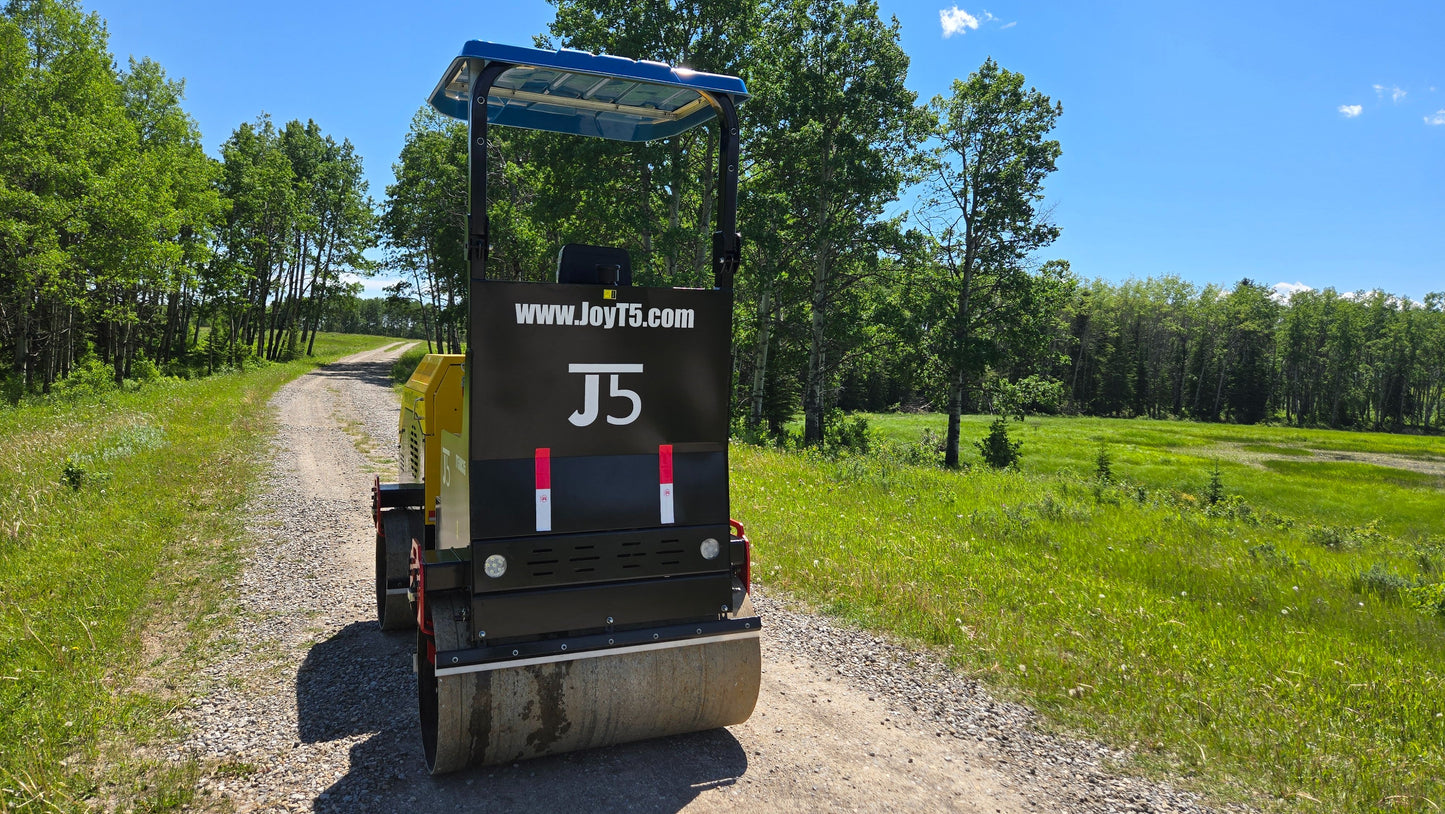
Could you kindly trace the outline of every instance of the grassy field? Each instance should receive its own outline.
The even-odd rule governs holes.
[[[977,465],[966,474],[907,464],[896,447],[915,444],[925,429],[943,432],[942,416],[873,416],[874,429],[893,451],[838,459],[738,445],[733,448],[733,512],[747,523],[756,546],[756,578],[853,620],[943,647],[957,666],[1039,709],[1052,724],[1136,748],[1143,771],[1168,768],[1204,790],[1297,811],[1440,810],[1445,797],[1445,618],[1438,614],[1445,554],[1445,439],[1139,420],[1035,418],[1011,433],[1024,442],[1021,471],[996,472]],[[983,437],[989,418],[966,418],[964,439]],[[1110,482],[1098,478],[1100,450],[1109,458]],[[1223,500],[1209,500],[1216,465]]]
[[[391,341],[377,337],[320,335],[317,358],[188,381],[160,380],[133,390],[105,392],[0,410],[0,443],[8,453],[0,459],[0,811],[82,811],[112,802],[141,811],[171,810],[187,803],[197,767],[175,766],[136,747],[160,735],[168,698],[145,668],[184,649],[229,610],[216,587],[238,566],[243,537],[241,508],[257,482],[257,462],[267,437],[266,402],[279,386],[322,362]]]

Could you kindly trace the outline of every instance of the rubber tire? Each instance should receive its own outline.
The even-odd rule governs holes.
[[[376,591],[378,620],[382,629],[389,631],[410,629],[415,626],[415,608],[404,589],[409,582],[409,558],[412,539],[420,539],[424,533],[424,522],[418,509],[388,509],[381,512],[381,531],[376,536],[375,558],[376,562]]]

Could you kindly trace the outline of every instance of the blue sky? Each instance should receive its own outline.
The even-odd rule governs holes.
[[[897,17],[912,64],[907,84],[926,100],[991,57],[1064,105],[1057,134],[1064,154],[1046,189],[1062,237],[1044,256],[1068,258],[1078,276],[1116,281],[1173,273],[1197,284],[1231,285],[1240,279],[1350,291],[1375,287],[1417,299],[1445,288],[1445,5],[1439,0],[1393,3],[1008,2],[881,0],[883,14]],[[411,117],[450,59],[469,38],[526,45],[552,19],[552,7],[541,0],[426,5],[365,1],[220,3],[187,0],[92,0],[84,5],[107,20],[115,58],[150,56],[187,83],[187,109],[196,118],[212,155],[238,124],[266,111],[280,121],[314,118],[328,134],[351,139],[364,159],[373,197],[381,200]]]

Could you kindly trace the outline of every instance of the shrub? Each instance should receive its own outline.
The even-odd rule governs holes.
[[[86,470],[82,461],[68,456],[62,468],[62,481],[73,490],[79,490],[86,480]]]
[[[1292,569],[1297,565],[1296,561],[1286,553],[1278,550],[1272,543],[1263,543],[1250,548],[1248,552],[1251,558],[1256,561],[1271,566],[1284,569]]]
[[[143,355],[139,354],[131,361],[130,370],[130,378],[135,381],[144,383],[153,382],[161,377],[161,372],[155,363]]]
[[[1407,589],[1414,587],[1412,582],[1393,572],[1384,570],[1378,563],[1371,567],[1369,571],[1358,574],[1351,581],[1351,590],[1362,594],[1366,593],[1373,594],[1383,599],[1398,600]]]
[[[1412,607],[1427,614],[1439,616],[1445,616],[1445,583],[1433,583],[1410,588],[1404,591],[1406,601]]]
[[[1112,463],[1111,455],[1106,444],[1101,441],[1096,456],[1096,464],[1095,477],[1101,482],[1106,484],[1113,482]]]
[[[991,424],[989,434],[984,438],[974,442],[975,447],[979,450],[984,462],[994,469],[1005,469],[1015,466],[1020,458],[1021,441],[1010,441],[1007,430],[1007,419],[1003,416],[997,416]]]
[[[56,391],[72,398],[81,398],[99,395],[119,389],[115,382],[113,368],[92,355],[85,363],[74,368],[70,375],[56,384]]]
[[[1212,506],[1218,503],[1224,499],[1225,495],[1219,466],[1217,461],[1214,461],[1212,469],[1210,479],[1205,491],[1205,498],[1208,505]]]
[[[1366,544],[1387,542],[1387,537],[1377,529],[1377,522],[1373,521],[1365,526],[1347,528],[1328,526],[1311,526],[1305,534],[1309,541],[1327,548],[1341,550],[1357,548]]]
[[[868,417],[861,415],[846,415],[836,409],[828,417],[825,427],[825,447],[832,450],[846,450],[854,452],[865,453],[869,451],[874,433],[870,429]]]
[[[1305,533],[1309,542],[1328,548],[1340,550],[1351,546],[1353,542],[1345,531],[1339,528],[1330,526],[1313,526]]]

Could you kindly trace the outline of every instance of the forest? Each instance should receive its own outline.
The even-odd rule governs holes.
[[[1064,105],[991,58],[955,81],[947,95],[923,100],[907,88],[908,64],[896,21],[881,18],[876,3],[817,0],[553,0],[555,19],[534,44],[617,54],[742,76],[753,96],[744,104],[739,218],[745,253],[735,292],[733,412],[740,435],[781,437],[801,417],[803,443],[819,444],[837,430],[839,411],[947,411],[947,463],[957,465],[959,415],[1051,413],[1165,418],[1437,433],[1445,419],[1445,293],[1416,300],[1378,290],[1276,292],[1261,281],[1242,279],[1230,289],[1165,274],[1121,282],[1081,279],[1048,250],[1061,231],[1051,220],[1045,186],[1066,146],[1050,137]],[[429,347],[455,351],[465,346],[465,128],[424,108],[415,113],[381,201],[373,201],[352,143],[307,122],[275,123],[264,115],[236,127],[212,158],[183,106],[183,83],[146,58],[117,67],[101,20],[72,0],[10,0],[0,20],[0,356],[7,403],[48,394],[78,370],[102,371],[116,382],[160,375],[188,376],[309,353],[317,331],[363,332],[424,339]],[[563,242],[603,243],[628,249],[637,285],[695,286],[709,283],[717,141],[707,129],[637,146],[499,128],[492,131],[490,277],[548,281]],[[357,278],[373,273],[398,281],[383,300],[360,299]]]
[[[375,244],[373,205],[361,176],[361,160],[349,142],[325,134],[312,122],[278,125],[265,116],[238,126],[221,147],[219,160],[205,154],[196,124],[182,106],[184,85],[151,59],[133,59],[121,70],[109,52],[104,22],[71,0],[13,0],[0,18],[0,352],[5,360],[4,394],[12,404],[28,393],[46,393],[76,371],[103,369],[117,382],[161,375],[198,375],[244,363],[249,358],[280,360],[310,352],[327,298],[343,289],[342,274],[370,267],[362,252]]]

